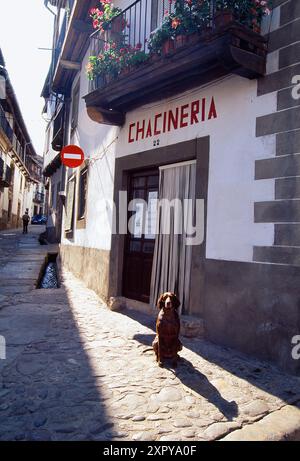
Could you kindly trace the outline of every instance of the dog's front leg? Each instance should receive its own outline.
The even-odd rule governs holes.
[[[158,349],[157,359],[158,365],[161,367],[163,367],[163,364],[161,360],[161,345],[159,337],[158,339],[158,347],[157,351]]]

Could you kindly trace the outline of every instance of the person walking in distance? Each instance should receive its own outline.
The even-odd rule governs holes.
[[[28,213],[28,209],[26,209],[25,213],[22,217],[23,225],[23,234],[28,233],[28,224],[30,220],[29,214]]]

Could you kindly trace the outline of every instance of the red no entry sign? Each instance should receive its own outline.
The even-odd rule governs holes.
[[[67,145],[69,146],[65,146],[61,152],[61,160],[64,165],[73,168],[79,167],[84,161],[84,154],[83,150],[79,147],[75,145]]]

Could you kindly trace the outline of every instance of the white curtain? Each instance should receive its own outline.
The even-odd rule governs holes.
[[[176,293],[181,303],[181,312],[187,314],[189,310],[190,276],[191,272],[192,245],[187,244],[186,224],[192,221],[194,216],[195,208],[196,163],[193,161],[160,168],[159,195],[159,204],[157,224],[157,231],[152,270],[150,301],[151,305],[155,305],[160,294],[167,291],[172,291]],[[166,205],[161,199],[166,199],[171,206]]]

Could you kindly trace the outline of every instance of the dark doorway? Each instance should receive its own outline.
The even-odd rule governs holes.
[[[17,216],[17,226],[15,227],[19,228],[21,224],[21,202],[19,201],[18,200]]]
[[[143,206],[141,201],[133,205],[131,210],[128,215],[131,229],[127,234],[125,245],[123,284],[123,295],[129,298],[148,303],[149,301],[152,266],[155,241],[156,213],[156,201],[158,198],[159,174],[158,168],[139,172],[131,174],[129,178],[128,191],[128,196],[129,202],[135,199],[144,200],[148,206]]]

